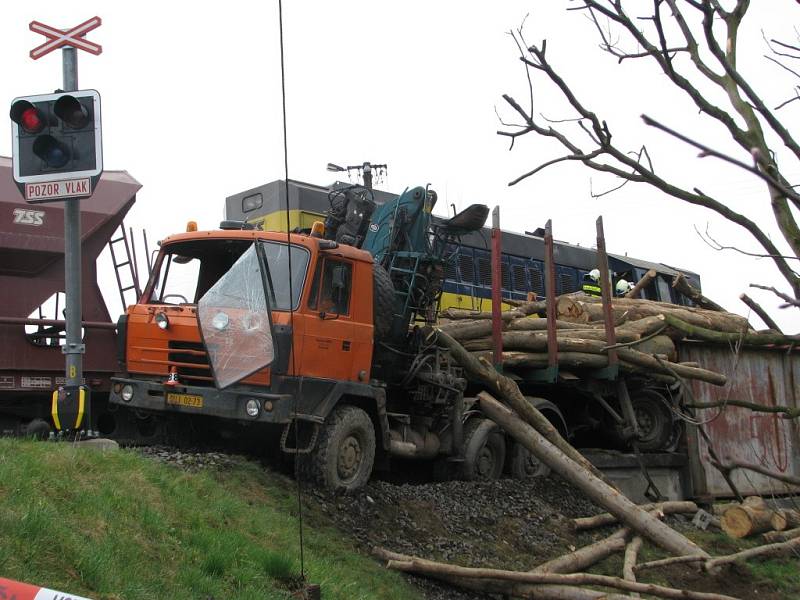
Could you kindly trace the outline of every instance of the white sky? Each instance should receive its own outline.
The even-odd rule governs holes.
[[[500,127],[495,109],[512,118],[500,95],[509,93],[526,106],[527,82],[508,30],[518,27],[528,13],[525,31],[529,43],[547,38],[549,59],[568,79],[587,106],[606,118],[620,145],[633,151],[646,141],[658,172],[731,202],[774,234],[768,200],[760,180],[711,158],[699,159],[693,151],[640,123],[643,112],[725,151],[735,151],[717,126],[704,125],[692,104],[672,91],[650,62],[628,60],[621,66],[599,50],[593,28],[579,12],[567,12],[568,0],[484,2],[446,0],[393,2],[285,0],[284,12],[290,177],[324,185],[332,180],[325,163],[354,164],[366,161],[389,164],[388,179],[379,187],[393,191],[429,183],[439,192],[441,214],[453,203],[460,209],[475,201],[501,207],[502,228],[515,231],[533,230],[551,217],[557,239],[593,246],[596,217],[603,214],[608,250],[699,272],[706,294],[733,311],[748,314],[737,295],[745,291],[771,309],[790,333],[800,330],[800,313],[774,310],[778,303],[769,293],[746,289],[749,282],[785,287],[770,262],[712,250],[693,231],[707,227],[723,243],[758,251],[748,234],[706,210],[693,207],[633,184],[601,199],[592,199],[589,189],[606,189],[616,184],[577,165],[559,164],[511,188],[508,181],[560,153],[550,142],[529,134],[509,153],[507,140],[495,134]],[[45,40],[27,29],[31,19],[65,29],[98,14],[104,24],[86,37],[104,46],[99,58],[80,51],[79,87],[100,90],[103,107],[104,161],[107,169],[125,169],[144,185],[126,224],[147,230],[151,241],[181,230],[191,218],[204,229],[218,226],[226,196],[284,176],[277,2],[58,2],[41,0],[35,3],[4,3],[0,13],[0,45],[3,57],[0,99],[51,91],[62,84],[59,51],[33,62],[27,52]],[[755,1],[742,35],[740,68],[772,107],[792,95],[793,77],[763,59],[765,47],[759,30],[791,42],[800,10],[794,0]],[[535,90],[537,107],[552,119],[574,116],[541,79]],[[796,121],[799,102],[779,112],[789,127]],[[0,139],[0,155],[10,156],[10,129]],[[789,176],[800,176],[796,163],[785,162]]]

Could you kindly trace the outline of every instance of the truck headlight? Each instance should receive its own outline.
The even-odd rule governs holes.
[[[212,326],[219,331],[225,330],[228,326],[229,322],[229,318],[227,314],[223,312],[219,312],[212,318]]]
[[[258,416],[260,409],[260,405],[258,400],[250,398],[252,399],[248,399],[245,406],[247,415],[254,418]]]
[[[126,402],[130,402],[133,397],[134,393],[133,386],[129,384],[125,384],[122,388],[120,394],[121,398]]]

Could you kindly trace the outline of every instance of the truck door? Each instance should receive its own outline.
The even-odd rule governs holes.
[[[352,289],[353,263],[340,258],[327,256],[318,260],[309,297],[304,329],[303,356],[301,371],[304,375],[341,380],[354,380],[353,363],[355,326],[352,317]]]

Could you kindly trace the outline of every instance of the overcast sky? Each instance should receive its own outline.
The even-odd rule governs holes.
[[[597,200],[589,194],[617,184],[575,165],[557,165],[510,188],[509,180],[560,153],[556,146],[531,134],[510,152],[496,113],[512,118],[500,95],[506,92],[525,103],[528,82],[508,30],[518,28],[528,14],[524,32],[530,43],[547,39],[549,60],[567,77],[588,107],[607,119],[620,145],[634,151],[646,142],[658,172],[718,196],[775,232],[765,191],[759,180],[710,158],[699,159],[693,151],[644,126],[638,116],[644,112],[725,151],[736,151],[717,126],[703,125],[693,106],[672,90],[650,61],[617,61],[599,51],[592,25],[565,0],[485,2],[407,0],[394,2],[284,0],[284,17],[290,177],[324,185],[332,180],[325,163],[353,164],[365,161],[389,164],[388,178],[378,187],[399,193],[407,186],[431,184],[439,193],[438,212],[476,202],[501,206],[502,228],[514,231],[532,230],[552,218],[556,239],[594,246],[596,217],[604,216],[608,250],[699,272],[706,294],[733,311],[748,314],[738,295],[745,290],[771,309],[779,304],[768,293],[746,290],[751,281],[786,288],[769,262],[711,250],[693,230],[707,228],[723,243],[757,251],[748,234],[710,213],[633,184]],[[19,95],[50,92],[61,85],[61,59],[59,51],[33,62],[27,52],[45,40],[27,29],[32,20],[67,29],[97,14],[104,24],[86,37],[104,46],[100,57],[79,52],[79,87],[99,89],[102,99],[105,168],[126,170],[144,185],[126,223],[156,239],[184,229],[187,219],[211,229],[222,219],[225,196],[283,177],[280,57],[277,2],[58,2],[41,0],[35,3],[4,3],[0,25],[3,65],[0,96],[8,101]],[[772,107],[790,96],[795,79],[766,60],[761,32],[793,42],[800,9],[794,0],[755,1],[743,32],[739,67]],[[537,107],[553,120],[574,117],[549,86],[535,86]],[[800,331],[800,315],[782,310],[778,318],[790,332]],[[797,121],[798,102],[779,112],[789,127]],[[0,135],[0,155],[11,155],[10,123],[6,135]],[[786,162],[788,176],[800,176],[796,163]]]

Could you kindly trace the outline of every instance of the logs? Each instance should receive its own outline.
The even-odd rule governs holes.
[[[772,529],[771,521],[773,514],[762,498],[757,496],[749,496],[739,505],[735,505],[727,509],[722,516],[721,521],[722,529],[730,536],[736,538],[743,538]]]
[[[772,528],[776,531],[783,531],[792,528],[800,527],[800,512],[788,509],[777,509],[772,515],[770,523]]]
[[[534,568],[530,572],[547,573],[571,573],[580,571],[592,565],[625,548],[631,531],[627,528],[623,528],[607,538],[580,548],[571,553],[553,559]]]
[[[587,469],[570,460],[529,425],[524,422],[510,410],[485,392],[478,395],[481,411],[498,424],[505,431],[553,470],[584,492],[588,497],[604,507],[633,530],[674,554],[682,555],[691,554],[705,554],[701,549],[685,537],[639,507],[618,491],[590,473]]]
[[[800,537],[800,527],[781,531],[776,531],[768,532],[763,534],[763,539],[770,544],[780,542],[787,541],[795,538]]]
[[[699,510],[698,506],[693,502],[689,501],[669,501],[665,502],[644,504],[639,506],[640,509],[650,511],[654,510],[664,514],[695,513]],[[586,530],[616,523],[618,518],[608,512],[590,517],[586,517],[573,519],[573,524],[576,531]]]

